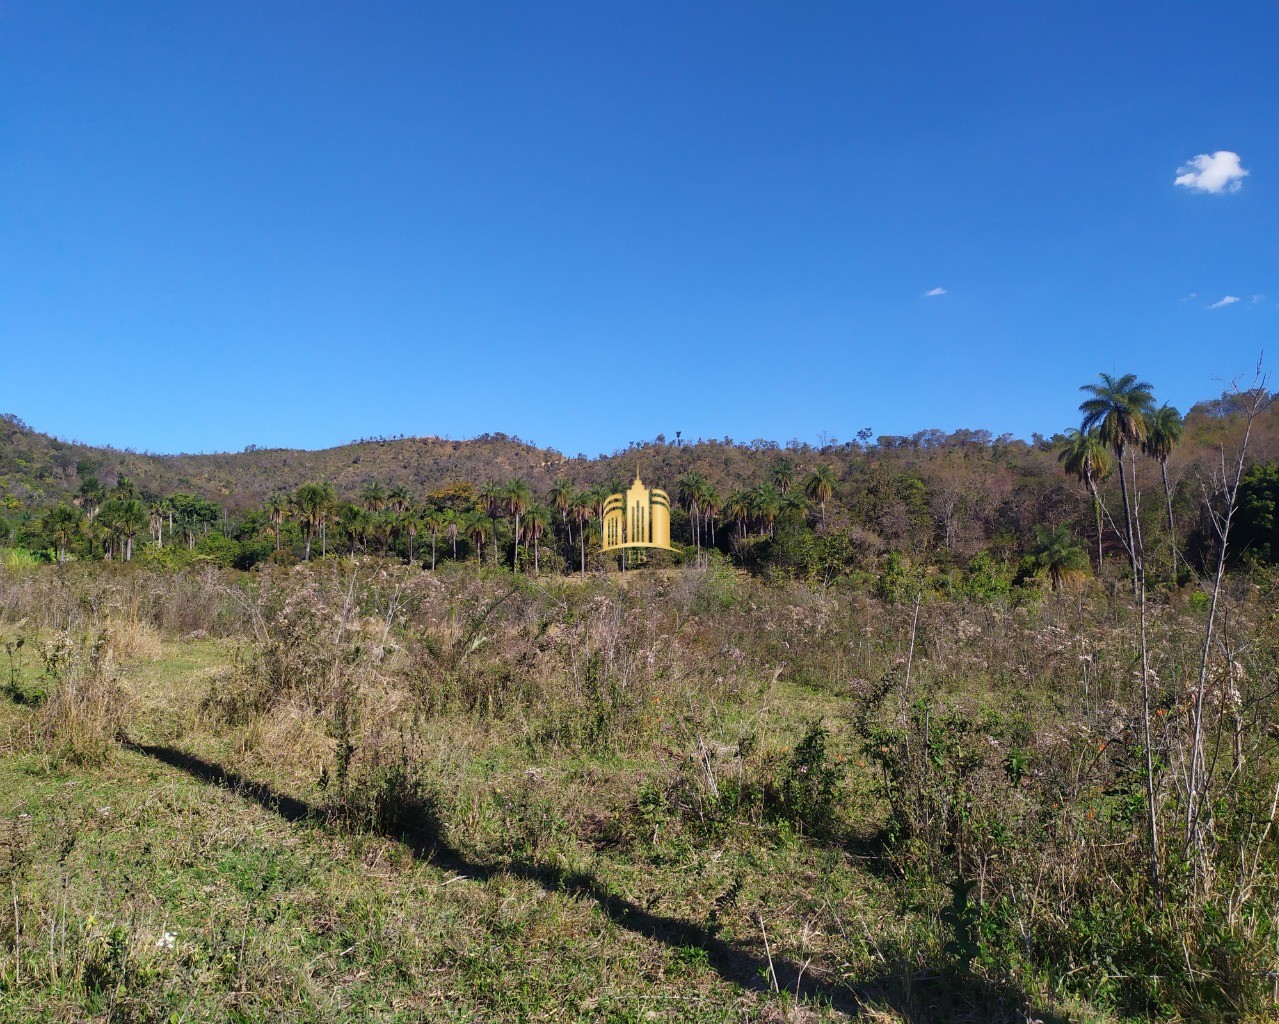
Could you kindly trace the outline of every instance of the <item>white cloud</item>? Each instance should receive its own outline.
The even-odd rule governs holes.
[[[1240,301],[1239,297],[1230,295],[1226,295],[1221,299],[1206,308],[1213,309],[1221,308],[1229,305],[1237,303]]]
[[[1266,295],[1262,294],[1256,294],[1252,296],[1252,304],[1260,304],[1266,300]]]
[[[936,287],[924,293],[926,297],[938,297],[947,294],[946,288]]]
[[[1178,301],[1185,302],[1193,299],[1198,297],[1198,292],[1192,292]]]
[[[1239,154],[1231,151],[1218,151],[1212,154],[1201,154],[1194,157],[1186,164],[1178,168],[1174,184],[1198,191],[1217,193],[1238,191],[1242,184],[1242,179],[1250,173],[1241,166]]]

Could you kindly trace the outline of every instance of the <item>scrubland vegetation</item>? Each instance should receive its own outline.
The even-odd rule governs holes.
[[[407,493],[407,507],[489,518],[487,538],[424,534],[341,534],[336,493],[296,499],[247,543],[229,525],[185,542],[87,534],[88,511],[58,540],[55,502],[18,511],[15,537],[47,530],[53,545],[13,547],[0,576],[0,1018],[16,1020],[1016,1020],[1258,1020],[1272,1018],[1279,953],[1279,732],[1275,726],[1279,621],[1269,543],[1268,396],[1258,388],[1165,424],[1137,380],[1120,377],[1091,390],[1081,431],[1048,448],[861,449],[844,468],[763,452],[771,471],[739,518],[724,499],[707,515],[710,476],[682,480],[684,551],[632,573],[590,551],[590,517],[546,494],[545,533],[527,532],[533,487],[516,527],[512,488],[454,487],[438,502]],[[949,505],[926,483],[938,466],[1007,485],[995,494],[956,486]],[[206,536],[267,547],[249,572],[198,548]],[[1070,502],[1052,511],[1026,496],[1060,493]],[[1041,458],[1054,476],[1013,478]]]

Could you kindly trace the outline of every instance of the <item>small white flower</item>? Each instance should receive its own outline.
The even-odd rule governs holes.
[[[176,940],[176,933],[164,931],[156,943],[156,948],[164,950],[170,950],[174,948]]]

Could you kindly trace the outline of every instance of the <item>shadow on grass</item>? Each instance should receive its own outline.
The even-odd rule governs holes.
[[[724,979],[750,991],[770,992],[775,977],[778,989],[849,1014],[859,1014],[870,1006],[891,1010],[907,1022],[967,1019],[996,1020],[992,1012],[1005,1007],[1008,1020],[1036,1019],[1051,1024],[1059,1019],[1042,1012],[1028,1012],[1029,998],[1013,988],[992,988],[973,981],[956,985],[942,975],[918,975],[909,967],[889,969],[855,987],[815,978],[803,965],[720,939],[715,928],[656,914],[611,892],[592,875],[534,863],[486,863],[471,859],[444,840],[442,823],[427,813],[405,830],[383,832],[386,837],[402,843],[418,859],[482,882],[499,875],[532,881],[547,891],[593,900],[613,923],[634,933],[674,948],[693,947],[705,950],[709,964]],[[213,763],[174,748],[125,741],[124,749],[159,761],[208,784],[225,788],[290,822],[330,823],[323,809]]]

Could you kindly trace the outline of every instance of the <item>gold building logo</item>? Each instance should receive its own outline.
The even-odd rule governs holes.
[[[609,496],[603,505],[603,552],[632,548],[652,548],[672,550],[670,539],[670,499],[666,492],[657,488],[646,488],[641,480],[637,469],[636,479],[625,493],[616,493]]]

